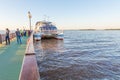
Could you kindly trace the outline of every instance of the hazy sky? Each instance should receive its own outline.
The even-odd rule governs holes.
[[[7,27],[11,29],[15,29],[19,27],[19,28],[23,28],[23,25],[26,29],[28,26],[28,19],[27,12],[30,11],[32,15],[32,26],[34,26],[36,22],[44,19],[44,15],[45,15],[49,16],[49,20],[55,23],[58,28],[63,29],[84,29],[93,28],[97,29],[110,28],[120,28],[120,0],[0,0],[0,29],[4,29]]]

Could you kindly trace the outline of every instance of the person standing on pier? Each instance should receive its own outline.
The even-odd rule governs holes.
[[[5,38],[6,42],[6,46],[8,43],[10,46],[10,31],[7,27],[6,30],[6,34]]]
[[[21,38],[21,34],[18,28],[17,29],[16,34],[17,42],[18,44],[22,44]]]
[[[24,28],[23,34],[26,38],[26,30]]]

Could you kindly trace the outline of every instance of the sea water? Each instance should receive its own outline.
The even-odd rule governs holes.
[[[0,34],[5,34],[6,31],[4,30],[0,30]],[[15,33],[15,30],[10,30],[10,33]]]
[[[0,30],[0,34],[5,34],[5,31],[4,30]]]
[[[39,70],[40,74],[41,80],[120,80],[120,33],[119,29],[118,31],[107,30],[109,31],[104,30],[96,31],[98,30],[92,31],[87,30],[85,31],[64,31],[64,40],[58,40],[52,39],[39,41],[34,43]]]

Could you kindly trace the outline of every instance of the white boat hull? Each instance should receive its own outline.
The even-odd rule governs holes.
[[[60,34],[47,34],[38,33],[34,34],[34,40],[49,39],[51,39],[51,38],[63,40],[64,39],[64,35],[62,33]]]

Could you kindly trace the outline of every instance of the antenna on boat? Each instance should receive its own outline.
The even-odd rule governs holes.
[[[45,22],[49,21],[49,16],[45,15],[44,16],[44,20]]]
[[[44,21],[46,22],[47,21],[46,18],[48,16],[44,15]]]
[[[49,16],[47,16],[47,19],[49,23]]]

